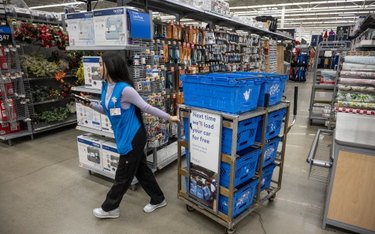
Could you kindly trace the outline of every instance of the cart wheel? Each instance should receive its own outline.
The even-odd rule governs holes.
[[[237,226],[235,226],[231,229],[226,228],[226,233],[229,234],[234,234],[236,232],[237,228]]]
[[[267,200],[271,201],[270,202],[274,201],[275,197],[276,199],[276,194],[275,194]]]
[[[312,125],[312,119],[310,119],[310,125]]]
[[[189,212],[192,212],[196,210],[192,207],[186,204],[186,207]]]
[[[92,171],[90,170],[88,170],[89,175],[92,175]]]

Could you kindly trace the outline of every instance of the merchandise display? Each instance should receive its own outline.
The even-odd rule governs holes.
[[[77,139],[79,158],[80,165],[81,164],[85,164],[93,168],[95,168],[99,170],[103,170],[103,163],[102,161],[103,159],[102,144],[106,142],[106,139],[101,137],[90,134],[83,134],[85,135],[78,136]]]
[[[84,13],[70,13],[66,15],[67,19],[66,20],[66,24],[68,25],[67,29],[69,34],[69,45],[74,47],[75,46],[94,46],[95,44],[95,33],[94,28],[93,13],[91,12],[88,12]]]
[[[100,57],[98,56],[83,56],[83,65],[85,81],[85,86],[88,88],[97,89],[101,90],[102,85],[102,81],[100,77],[99,73],[97,69],[99,68],[99,61]]]
[[[95,45],[127,45],[128,33],[127,25],[128,21],[127,15],[125,7],[118,7],[116,8],[112,8],[94,11],[94,16],[95,38]]]
[[[116,141],[107,141],[103,143],[102,144],[102,160],[103,170],[105,170],[115,175],[116,171],[117,170],[120,157],[120,155],[117,150],[117,146],[115,142]]]

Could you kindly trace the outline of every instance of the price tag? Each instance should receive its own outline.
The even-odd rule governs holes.
[[[151,78],[151,81],[155,81],[155,78]]]
[[[11,76],[11,79],[16,79],[16,76]]]
[[[190,72],[192,70],[191,66],[189,66],[188,69]]]
[[[167,98],[170,98],[170,95],[167,95]]]
[[[190,43],[187,43],[187,47],[190,48]]]
[[[160,50],[160,55],[164,55],[164,50]]]
[[[71,48],[68,46],[66,46],[66,50],[69,50]]]
[[[156,42],[159,43],[160,43],[160,40],[158,38]]]
[[[354,54],[356,57],[358,53],[356,52],[354,52]]]
[[[83,167],[83,164],[79,164],[79,167]],[[77,129],[80,129],[78,126]]]
[[[175,71],[174,67],[171,67],[171,72],[174,72]]]
[[[194,44],[192,44],[191,47],[192,48],[194,49]]]
[[[168,41],[168,45],[171,45],[171,41]]]
[[[21,75],[25,74],[23,73],[25,72],[21,72]]]
[[[154,93],[151,95],[154,97],[157,95]]]
[[[147,69],[151,69],[151,65],[147,65],[146,67]]]
[[[165,69],[165,66],[163,65],[161,65],[161,69]]]
[[[158,97],[161,97],[161,93],[158,93]]]
[[[158,76],[157,75],[156,80],[160,80],[160,77]]]
[[[179,70],[181,70],[181,66],[179,66]]]
[[[150,54],[150,50],[148,49],[146,49],[146,54]]]
[[[20,45],[16,45],[16,48],[20,48]]]
[[[166,91],[163,91],[162,94],[165,95],[166,93]]]
[[[154,69],[157,69],[158,68],[157,65],[154,65]]]
[[[155,51],[151,51],[151,55],[155,55]]]
[[[162,41],[162,44],[165,44],[165,41]]]
[[[176,95],[177,96],[174,92],[173,97],[173,99],[176,99]]]
[[[12,45],[8,45],[9,48],[13,48],[13,46]]]
[[[165,77],[162,77],[161,80],[164,81],[165,79]]]
[[[364,52],[362,50],[359,55],[362,56],[364,55]]]
[[[148,100],[151,100],[152,96],[148,96]]]
[[[371,52],[369,50],[367,53],[366,51],[366,56],[370,56]]]
[[[352,52],[348,52],[349,57],[351,54],[352,56]]]
[[[150,81],[150,78],[146,78],[146,81]]]
[[[173,44],[176,45],[177,44],[176,41],[173,41]]]
[[[183,47],[186,47],[186,42],[183,42]]]

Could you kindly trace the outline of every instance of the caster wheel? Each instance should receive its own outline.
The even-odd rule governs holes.
[[[88,170],[89,175],[92,175],[92,171],[90,170]]]
[[[235,226],[231,229],[226,228],[226,233],[229,234],[234,234],[236,232],[237,228],[237,226]]]
[[[276,199],[276,194],[275,194],[267,200],[271,201],[270,202],[274,201],[275,197]]]
[[[310,120],[310,125],[312,125],[312,120]]]
[[[187,210],[190,212],[192,212],[196,210],[192,207],[188,205],[186,205]]]

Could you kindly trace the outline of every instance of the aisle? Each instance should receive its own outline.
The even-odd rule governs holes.
[[[156,177],[167,198],[168,204],[166,208],[160,209],[151,214],[146,214],[141,210],[148,202],[148,198],[144,191],[138,186],[137,191],[130,191],[126,194],[120,207],[121,214],[120,218],[112,220],[99,220],[92,215],[92,209],[100,206],[113,182],[100,176],[90,176],[87,171],[78,167],[78,158],[76,136],[83,134],[75,129],[67,129],[50,134],[37,135],[35,141],[23,140],[14,141],[14,146],[10,147],[5,142],[0,144],[0,233],[14,234],[25,233],[120,233],[139,234],[160,233],[167,234],[184,233],[201,234],[206,233],[225,234],[225,228],[197,212],[188,212],[185,207],[185,203],[177,199],[177,179],[176,162],[156,173]],[[334,230],[321,230],[326,185],[307,180],[309,166],[305,161],[318,126],[310,126],[307,118],[312,76],[310,73],[307,83],[288,83],[285,95],[293,100],[293,85],[299,86],[298,120],[288,137],[283,185],[274,202],[264,204],[257,212],[250,215],[240,223],[237,230],[238,234],[261,233],[274,234],[329,233]],[[336,233],[347,233],[335,230]]]

